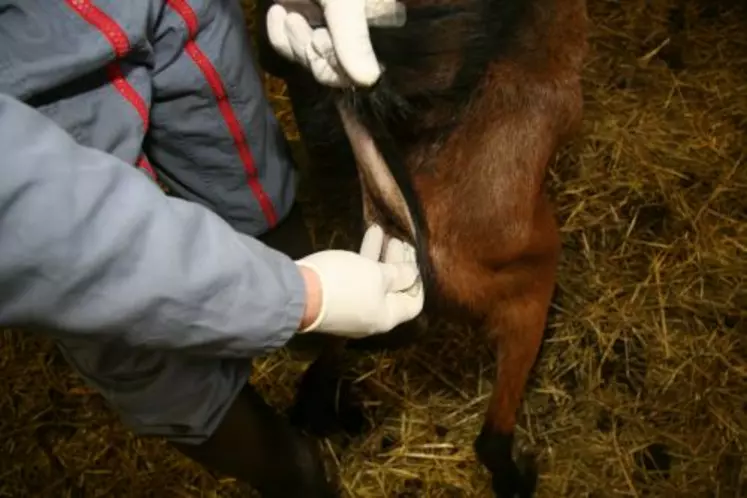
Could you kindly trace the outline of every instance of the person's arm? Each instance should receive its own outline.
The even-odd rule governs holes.
[[[95,338],[104,341],[120,341],[128,345],[187,351],[204,355],[243,357],[280,347],[300,328],[314,320],[314,313],[302,320],[305,301],[304,278],[293,260],[250,237],[237,233],[214,213],[200,205],[168,197],[140,171],[110,155],[80,145],[47,117],[9,96],[0,94],[0,307],[0,325],[41,328],[56,336]]]

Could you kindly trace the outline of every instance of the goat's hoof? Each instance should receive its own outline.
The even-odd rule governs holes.
[[[492,481],[492,487],[496,498],[532,498],[535,494],[538,474],[536,464],[533,458],[528,455],[522,455],[517,462],[511,461],[510,465],[503,467],[500,472],[493,474]]]
[[[517,460],[512,459],[512,450],[514,438],[513,433],[501,433],[491,430],[488,426],[484,426],[474,443],[474,447],[478,460],[492,473],[492,488],[497,498],[530,498],[534,496],[536,488],[538,474],[535,459],[531,454],[521,453]]]
[[[294,425],[317,437],[326,437],[336,433],[343,432],[350,436],[355,436],[364,432],[367,426],[367,422],[362,409],[352,391],[352,382],[328,373],[309,369],[304,376],[296,396],[295,401],[289,412],[289,421]]]

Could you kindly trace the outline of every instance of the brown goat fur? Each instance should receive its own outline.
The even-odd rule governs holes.
[[[539,350],[554,289],[560,241],[552,206],[543,186],[546,173],[559,148],[578,130],[582,115],[581,70],[587,48],[585,0],[405,0],[416,26],[403,34],[371,31],[374,45],[386,71],[382,83],[400,100],[383,98],[376,103],[397,157],[383,154],[391,169],[402,168],[414,194],[408,198],[408,206],[420,204],[423,238],[412,236],[362,184],[366,219],[382,224],[386,231],[422,247],[420,263],[429,268],[426,282],[426,311],[429,316],[448,314],[483,328],[497,354],[497,376],[481,433],[474,444],[479,460],[493,473],[493,489],[498,497],[532,496],[535,477],[521,472],[511,456],[516,417],[526,382]],[[264,67],[286,80],[301,133],[313,162],[344,170],[355,162],[326,89],[321,89],[303,70],[277,59],[261,31],[260,44]],[[409,45],[397,52],[397,40]],[[364,98],[359,93],[347,95],[352,100]],[[330,365],[332,354],[322,360]]]

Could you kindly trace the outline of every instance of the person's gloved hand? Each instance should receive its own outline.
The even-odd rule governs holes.
[[[379,79],[381,70],[372,48],[368,30],[369,20],[383,14],[390,15],[395,10],[395,0],[317,0],[323,11],[327,27],[313,29],[306,18],[295,12],[289,12],[281,5],[275,4],[268,11],[266,20],[268,37],[275,50],[288,59],[303,65],[309,70],[319,82],[325,85],[339,87],[355,85],[362,86],[371,86]]]
[[[384,234],[380,227],[372,226],[365,234],[359,255],[351,251],[332,250],[322,251],[296,261],[300,267],[310,269],[318,275],[321,289],[321,306],[316,320],[301,332],[324,332],[354,338],[364,337],[373,334],[388,332],[397,325],[415,318],[423,309],[424,295],[412,247],[396,239],[391,239],[385,249],[383,261],[379,261],[383,248]]]

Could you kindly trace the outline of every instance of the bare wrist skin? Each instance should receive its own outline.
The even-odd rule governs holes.
[[[316,272],[309,268],[304,267],[300,267],[300,271],[305,284],[306,296],[304,310],[302,318],[298,328],[299,331],[306,329],[310,325],[317,319],[321,310],[322,300],[322,291],[320,279]]]

